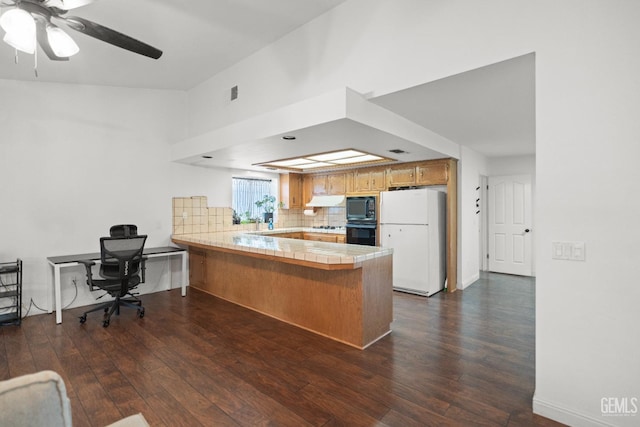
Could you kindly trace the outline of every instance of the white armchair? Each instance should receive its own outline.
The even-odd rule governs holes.
[[[0,426],[23,426],[72,427],[72,418],[70,402],[68,398],[65,385],[62,379],[55,371],[42,371],[35,373],[14,378],[4,381],[0,381]],[[141,413],[124,418],[107,427],[150,427]]]

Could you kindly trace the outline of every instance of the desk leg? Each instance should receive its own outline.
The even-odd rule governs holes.
[[[187,261],[188,251],[187,253],[186,251],[182,253],[182,276],[181,289],[181,293],[183,297],[186,296],[186,288],[188,280],[188,276],[187,269],[188,266]]]
[[[47,313],[51,314],[54,309],[55,292],[54,283],[54,264],[48,263],[50,269],[47,275],[47,282],[49,291],[48,298],[48,304]]]
[[[54,267],[54,296],[55,300],[56,320],[57,325],[62,323],[61,289],[60,276],[60,266],[56,265]]]

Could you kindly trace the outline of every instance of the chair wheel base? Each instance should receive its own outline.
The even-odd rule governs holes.
[[[84,324],[86,322],[87,318],[86,314],[83,314],[83,315],[79,317],[79,320],[81,324]]]
[[[103,326],[104,328],[108,327],[110,323],[109,320],[105,320],[104,322],[103,320]]]
[[[145,311],[143,307],[141,310],[138,310],[138,316],[139,318],[143,318],[145,314]]]

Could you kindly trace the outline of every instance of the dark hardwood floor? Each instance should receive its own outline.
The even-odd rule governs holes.
[[[534,279],[490,274],[464,291],[448,294],[440,293],[429,299],[400,293],[395,293],[393,332],[363,352],[190,289],[183,299],[179,290],[143,295],[146,317],[138,319],[133,311],[125,309],[103,329],[99,313],[93,313],[83,326],[76,321],[83,308],[64,311],[64,324],[56,325],[54,315],[30,316],[19,326],[0,327],[0,380],[45,369],[57,371],[64,378],[72,405],[74,426],[103,426],[131,413],[142,412],[152,426],[249,426],[260,425],[287,426],[410,426],[483,425],[494,426],[560,425],[531,413],[534,385]]]

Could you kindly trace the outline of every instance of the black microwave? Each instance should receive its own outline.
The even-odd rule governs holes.
[[[376,198],[373,196],[365,196],[361,197],[346,197],[346,217],[347,221],[376,221]]]

